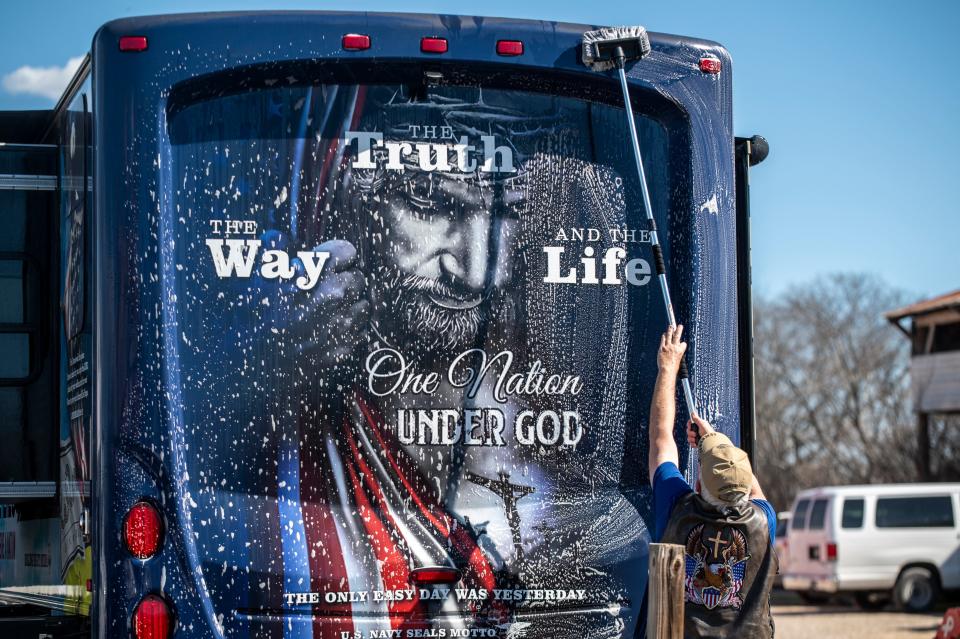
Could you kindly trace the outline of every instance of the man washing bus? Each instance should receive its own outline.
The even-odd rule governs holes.
[[[690,446],[698,446],[700,455],[699,478],[696,492],[685,480],[678,468],[679,454],[673,434],[676,412],[676,378],[687,344],[681,341],[683,326],[669,327],[662,337],[658,353],[659,372],[651,404],[649,436],[649,477],[653,489],[655,521],[652,536],[654,542],[675,543],[685,546],[686,575],[684,637],[709,637],[766,638],[774,636],[774,628],[769,606],[769,595],[777,569],[777,562],[773,547],[776,519],[772,506],[766,501],[745,453],[703,419],[693,415],[687,434]]]

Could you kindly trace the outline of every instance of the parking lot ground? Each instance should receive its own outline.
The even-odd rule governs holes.
[[[772,610],[775,622],[777,639],[837,639],[869,637],[873,639],[933,639],[943,617],[943,609],[928,613],[914,614],[902,613],[889,608],[879,611],[865,611],[856,606],[837,603],[821,605],[805,605],[796,597],[777,593],[772,599]]]

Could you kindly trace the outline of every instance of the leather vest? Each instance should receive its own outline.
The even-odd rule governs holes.
[[[748,501],[741,505],[721,509],[712,505],[696,493],[690,493],[677,500],[661,542],[685,545],[685,611],[684,638],[709,638],[768,639],[774,636],[774,626],[769,604],[769,596],[778,567],[778,561],[770,540],[767,518],[763,510]]]

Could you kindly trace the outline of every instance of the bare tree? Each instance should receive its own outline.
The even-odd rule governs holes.
[[[755,341],[758,438],[758,471],[766,491],[778,508],[788,508],[797,490],[818,485],[907,481],[915,479],[916,446],[909,397],[909,343],[883,319],[882,312],[903,304],[906,295],[885,285],[879,278],[861,274],[838,274],[814,280],[810,285],[793,288],[775,299],[758,301],[755,311]]]
[[[931,448],[931,478],[936,481],[948,481],[955,482],[960,481],[960,414],[930,414],[928,423],[930,428]]]

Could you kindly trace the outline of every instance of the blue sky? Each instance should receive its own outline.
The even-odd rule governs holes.
[[[869,271],[917,296],[960,289],[960,83],[960,57],[954,44],[960,29],[960,2],[844,1],[808,1],[792,3],[725,1],[605,3],[564,0],[493,1],[469,3],[437,0],[288,2],[282,4],[250,1],[92,2],[17,0],[3,3],[0,15],[0,109],[44,108],[54,104],[51,98],[12,92],[18,80],[37,78],[20,67],[61,67],[87,50],[94,31],[101,23],[121,16],[188,11],[271,8],[435,12],[534,18],[602,24],[644,24],[648,29],[718,40],[731,51],[734,61],[735,132],[739,135],[763,134],[771,143],[771,155],[752,175],[753,247],[754,282],[757,293],[771,295],[825,272]],[[47,85],[66,74],[46,71]]]

